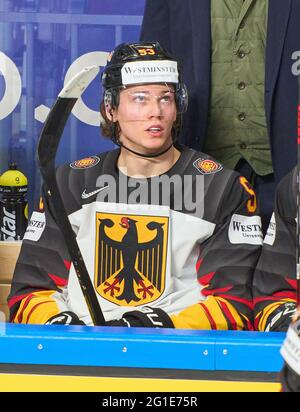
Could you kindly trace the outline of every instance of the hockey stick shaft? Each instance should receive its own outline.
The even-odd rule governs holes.
[[[58,187],[56,178],[55,159],[61,136],[62,136],[66,123],[77,100],[89,84],[95,77],[99,71],[99,67],[93,66],[83,70],[72,79],[61,91],[47,118],[39,139],[37,152],[41,173],[48,191],[47,192],[48,199],[51,205],[68,249],[77,277],[91,317],[94,325],[102,326],[105,325],[105,320],[83,258],[73,230],[68,218],[60,192]]]

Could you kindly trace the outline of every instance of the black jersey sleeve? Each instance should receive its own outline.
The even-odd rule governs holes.
[[[296,186],[296,169],[293,169],[280,183],[276,192],[274,213],[271,219],[264,241],[261,255],[254,276],[253,291],[256,329],[261,331],[270,330],[276,330],[276,326],[275,321],[280,315],[287,316],[286,329],[290,321],[291,305],[296,306],[296,194],[295,190]],[[275,329],[271,327],[274,325]]]
[[[10,321],[17,323],[34,323],[43,324],[51,317],[63,311],[69,310],[66,301],[66,288],[69,271],[71,264],[68,252],[60,230],[57,225],[54,217],[44,196],[44,189],[42,189],[41,198],[30,219],[26,233],[23,240],[19,257],[14,272],[11,289],[8,299],[8,303],[10,310]]]
[[[197,266],[199,283],[203,286],[202,294],[207,298],[171,317],[176,328],[239,330],[253,330],[252,282],[254,269],[260,254],[262,240],[261,225],[255,193],[245,178],[235,175],[229,180],[218,208],[217,224],[214,233],[206,242],[201,245]]]

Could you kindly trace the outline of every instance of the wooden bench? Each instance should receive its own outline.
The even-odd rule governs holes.
[[[19,255],[22,242],[20,241],[14,241],[10,242],[6,241],[0,241],[0,311],[4,312],[7,320],[8,320],[9,312],[7,304],[7,297],[10,291],[13,273],[15,268],[16,262]]]

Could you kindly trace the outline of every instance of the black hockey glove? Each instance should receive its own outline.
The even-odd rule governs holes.
[[[79,319],[77,315],[73,312],[69,311],[65,311],[51,317],[45,324],[48,325],[85,325],[85,323]]]
[[[267,320],[265,331],[267,332],[271,331],[286,332],[291,322],[291,319],[296,310],[296,304],[292,302],[288,302],[281,305],[275,310],[270,315]]]
[[[160,328],[174,328],[173,322],[167,314],[161,309],[153,308],[149,307],[145,307],[139,310],[128,312],[123,315],[121,319],[108,321],[105,325],[110,326],[136,327]]]
[[[280,373],[280,379],[282,388],[282,392],[300,392],[300,375],[299,375],[291,368],[285,363]]]

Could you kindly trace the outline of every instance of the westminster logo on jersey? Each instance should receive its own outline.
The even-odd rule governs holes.
[[[96,218],[95,289],[104,298],[120,306],[137,306],[151,303],[160,297],[165,290],[168,225],[168,217],[145,216],[122,214],[116,214],[97,212]]]

